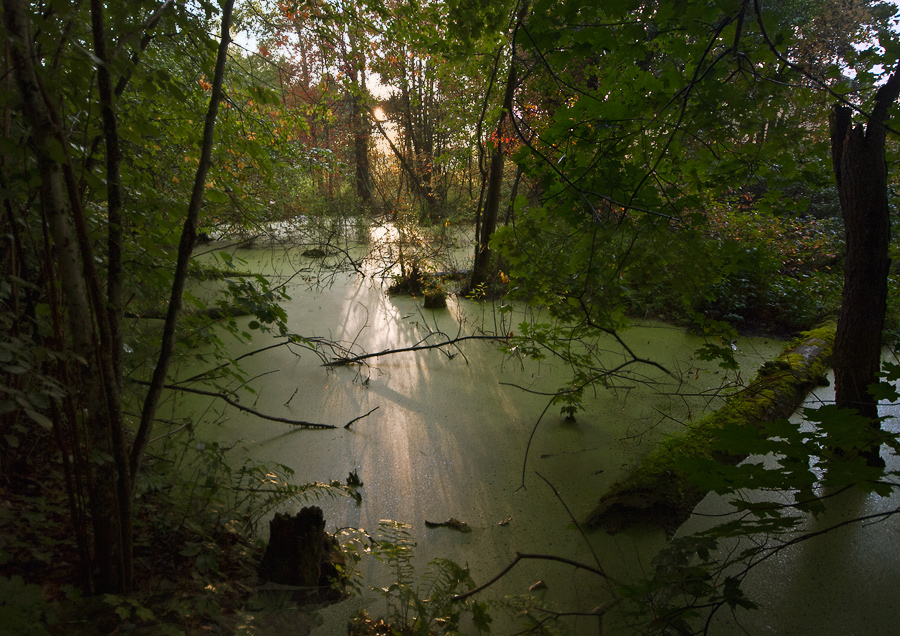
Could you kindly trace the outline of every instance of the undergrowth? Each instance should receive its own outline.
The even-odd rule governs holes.
[[[258,538],[261,524],[274,509],[295,508],[311,500],[358,495],[340,482],[292,484],[293,471],[284,465],[234,461],[227,446],[199,442],[188,437],[173,444],[141,474],[136,501],[134,557],[135,587],[133,594],[87,596],[81,583],[85,578],[71,532],[60,459],[48,454],[44,459],[40,481],[28,479],[9,480],[3,485],[0,515],[0,636],[73,634],[84,635],[116,633],[124,631],[149,634],[252,633],[255,620],[268,609],[256,599],[257,569],[265,544]]]
[[[399,522],[386,520],[379,523],[379,531],[370,551],[373,556],[388,567],[392,582],[385,588],[371,588],[385,599],[384,617],[375,620],[363,609],[352,620],[347,632],[352,636],[366,636],[374,634],[388,634],[408,636],[428,636],[434,634],[489,633],[491,620],[487,603],[469,600],[455,601],[454,596],[474,588],[475,584],[468,569],[448,559],[439,558],[432,561],[418,580],[412,562],[416,545],[411,536],[408,525]]]

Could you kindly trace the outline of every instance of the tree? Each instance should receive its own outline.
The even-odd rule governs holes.
[[[170,363],[184,285],[212,154],[215,122],[222,95],[233,0],[222,4],[221,33],[191,198],[186,210],[161,347],[150,389],[144,398],[142,420],[129,449],[123,413],[123,333],[126,230],[139,222],[132,206],[137,199],[122,173],[123,150],[136,136],[123,136],[123,118],[129,115],[123,95],[159,25],[166,22],[190,38],[204,32],[205,21],[170,2],[137,2],[111,8],[96,0],[86,9],[79,5],[58,5],[45,10],[21,0],[3,0],[4,33],[10,42],[9,63],[16,81],[16,129],[6,131],[27,143],[23,164],[38,184],[38,208],[21,184],[5,202],[10,224],[31,232],[45,224],[49,232],[33,256],[47,268],[28,272],[48,305],[52,335],[47,336],[46,322],[32,306],[30,347],[53,354],[59,366],[48,368],[68,393],[63,401],[18,404],[38,423],[51,426],[63,448],[74,521],[90,519],[91,532],[75,527],[84,556],[92,559],[90,579],[96,591],[129,591],[132,584],[132,509],[135,481],[155,419],[156,409]],[[17,289],[5,296],[5,310],[15,317]],[[146,129],[147,123],[139,112],[128,124]],[[209,19],[214,12],[214,4],[201,3]],[[157,77],[157,85],[168,83],[168,76]],[[99,231],[106,233],[105,243],[96,239]],[[18,176],[6,174],[7,183]],[[83,46],[91,41],[90,54]]]
[[[492,253],[490,247],[490,241],[496,229],[500,206],[501,188],[504,176],[504,162],[508,144],[503,141],[509,136],[511,126],[507,123],[512,116],[514,95],[517,88],[517,79],[515,54],[516,46],[515,37],[527,15],[530,3],[526,0],[517,7],[515,23],[512,29],[513,37],[511,42],[507,76],[501,108],[494,134],[490,165],[483,187],[483,205],[479,211],[477,229],[475,259],[468,287],[471,291],[487,283],[492,275]],[[496,61],[501,59],[499,52]]]
[[[832,150],[834,170],[839,191],[846,236],[846,259],[844,273],[843,297],[834,352],[836,404],[842,408],[854,409],[873,422],[878,422],[878,402],[869,391],[869,387],[878,382],[881,363],[882,339],[887,303],[890,260],[888,250],[891,237],[888,198],[888,177],[885,155],[886,124],[889,118],[888,111],[900,95],[900,65],[876,94],[873,107],[864,124],[852,125],[852,108],[840,103],[834,107],[832,117]],[[869,449],[870,462],[879,462],[878,449]]]
[[[357,201],[364,207],[371,207],[373,190],[370,161],[370,142],[371,130],[370,107],[372,100],[368,87],[368,58],[375,46],[380,3],[351,4],[338,2],[280,2],[259,7],[251,5],[253,17],[245,19],[260,40],[260,49],[272,67],[278,69],[278,81],[283,101],[307,127],[304,141],[308,152],[317,153],[329,200],[350,182]],[[345,164],[352,167],[352,172],[346,170]]]

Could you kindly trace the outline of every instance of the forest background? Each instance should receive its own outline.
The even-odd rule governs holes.
[[[224,339],[267,329],[300,346],[319,347],[312,337],[287,332],[280,288],[261,276],[244,276],[224,252],[218,269],[201,269],[190,259],[199,241],[260,241],[287,226],[315,232],[315,247],[329,253],[337,233],[388,223],[398,231],[396,259],[384,267],[414,294],[439,297],[452,290],[472,298],[508,297],[546,308],[555,321],[499,336],[509,352],[558,355],[572,367],[572,377],[553,400],[568,415],[577,413],[586,391],[611,377],[587,351],[600,339],[615,343],[634,315],[665,319],[709,336],[702,355],[733,365],[730,343],[739,331],[791,336],[840,315],[836,345],[837,406],[857,409],[863,424],[846,413],[819,417],[824,437],[777,438],[779,454],[798,459],[765,483],[794,492],[803,511],[816,509],[810,456],[826,463],[833,488],[893,489],[877,458],[879,444],[896,445],[877,425],[877,400],[897,397],[890,389],[868,393],[879,377],[881,346],[900,335],[891,254],[898,79],[890,79],[900,57],[894,4],[848,0],[671,2],[372,2],[90,2],[3,0],[4,63],[0,171],[3,205],[1,468],[9,523],[26,510],[34,526],[3,547],[5,612],[37,634],[89,613],[91,625],[121,619],[188,630],[235,620],[249,591],[237,570],[253,560],[252,525],[281,502],[318,492],[347,491],[342,485],[293,485],[285,473],[261,466],[230,475],[219,456],[202,495],[217,503],[189,515],[198,488],[147,457],[172,362],[201,341],[217,345],[225,375],[241,377]],[[619,596],[640,601],[653,631],[696,629],[697,611],[743,603],[736,580],[687,570],[666,585],[693,586],[687,606],[660,605],[661,581]],[[133,556],[158,548],[161,535],[196,569],[190,601],[157,603],[141,595],[147,561]],[[457,288],[435,273],[434,250],[455,230],[474,230],[471,262]],[[231,273],[215,311],[184,290],[189,277],[220,276]],[[789,514],[765,509],[727,532],[788,531]],[[750,429],[727,443],[762,453],[767,439]],[[708,489],[737,489],[760,476],[732,472]],[[678,547],[710,568],[708,538]],[[154,365],[132,367],[126,350],[152,351]],[[231,41],[238,31],[251,34],[252,51]],[[246,332],[233,319],[236,311],[254,316]],[[359,266],[347,253],[336,267]],[[479,618],[483,606],[466,605]]]

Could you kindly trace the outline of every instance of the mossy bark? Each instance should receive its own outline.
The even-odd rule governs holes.
[[[788,417],[797,409],[811,388],[823,382],[829,365],[834,345],[835,325],[831,323],[818,329],[802,334],[800,338],[788,345],[778,358],[763,365],[752,383],[744,390],[729,398],[724,407],[697,422],[689,424],[684,434],[667,439],[648,455],[628,477],[614,485],[601,499],[599,504],[586,520],[587,525],[614,533],[636,525],[649,524],[660,526],[668,532],[674,532],[688,517],[706,493],[692,486],[677,466],[686,458],[709,457],[734,465],[743,460],[744,456],[719,456],[712,451],[712,443],[725,423],[743,423],[749,426]]]

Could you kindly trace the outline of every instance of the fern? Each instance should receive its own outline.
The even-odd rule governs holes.
[[[486,632],[491,620],[485,603],[453,601],[455,595],[476,587],[467,569],[450,560],[440,558],[431,562],[417,584],[415,569],[412,562],[416,545],[411,536],[408,525],[396,521],[384,520],[379,523],[378,538],[372,551],[373,555],[390,569],[393,582],[386,588],[373,588],[385,598],[387,603],[387,621],[393,633],[427,636],[434,633],[457,634],[462,617],[471,613],[473,623],[479,632]],[[375,625],[365,613],[356,617],[357,633],[374,633]]]

